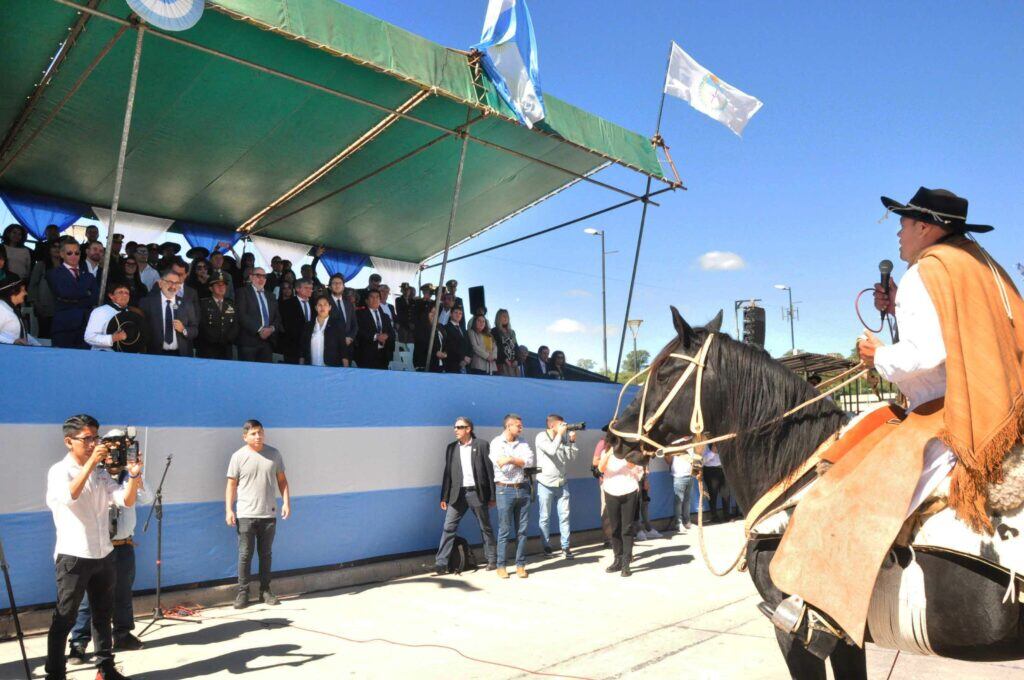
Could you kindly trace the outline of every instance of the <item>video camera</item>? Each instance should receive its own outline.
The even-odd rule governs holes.
[[[136,462],[139,457],[139,448],[135,426],[127,426],[123,429],[113,429],[100,439],[100,443],[108,448],[110,462],[104,461],[97,466],[103,468],[124,468],[130,463]]]
[[[578,423],[566,423],[566,432],[581,431],[586,430],[586,422],[580,422]]]

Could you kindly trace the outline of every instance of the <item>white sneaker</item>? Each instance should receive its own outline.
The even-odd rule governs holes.
[[[647,533],[642,530],[639,530],[634,538],[635,541],[642,541],[647,540]]]
[[[684,524],[681,523],[677,525],[677,530],[676,528],[677,533],[687,533],[687,530]]]
[[[647,532],[647,537],[650,539],[655,539],[662,538],[662,534],[658,531],[653,528]]]

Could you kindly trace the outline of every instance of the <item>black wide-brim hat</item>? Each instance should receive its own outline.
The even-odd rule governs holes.
[[[142,330],[142,319],[135,313],[129,310],[125,310],[116,314],[108,323],[106,332],[111,335],[119,331],[125,331],[127,336],[123,341],[115,342],[112,348],[115,352],[140,353],[145,350],[145,340]]]
[[[903,216],[934,224],[959,232],[967,232],[984,233],[992,231],[994,227],[987,225],[970,224],[966,222],[969,201],[945,189],[929,189],[921,186],[911,200],[905,204],[885,196],[881,197],[881,201],[887,210]]]
[[[168,241],[159,245],[158,249],[162,252],[167,249],[170,249],[175,255],[179,253],[181,249],[181,245],[173,242]]]
[[[186,253],[186,258],[191,260],[200,259],[208,259],[210,255],[210,251],[206,248],[201,246],[190,248]]]

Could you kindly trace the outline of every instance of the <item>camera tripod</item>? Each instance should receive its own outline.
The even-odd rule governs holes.
[[[139,637],[143,636],[157,621],[166,620],[194,623],[203,623],[200,620],[164,614],[161,605],[162,557],[162,523],[163,517],[162,494],[162,488],[174,454],[169,454],[166,459],[166,463],[158,486],[155,492],[155,499],[142,531],[147,532],[151,519],[155,514],[157,521],[157,548],[156,571],[156,600],[151,621],[139,632]]]
[[[24,644],[24,636],[18,615],[8,566],[3,549],[2,539],[0,539],[0,567],[4,576],[10,609],[15,626],[16,633],[19,643],[24,666],[25,675],[28,680],[31,680],[32,677]]]

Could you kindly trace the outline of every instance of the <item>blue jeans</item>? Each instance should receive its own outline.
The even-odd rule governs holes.
[[[690,515],[693,494],[695,487],[695,480],[691,475],[680,477],[673,477],[674,503],[674,513],[672,522],[673,526],[678,526],[682,524],[687,527],[691,524]]]
[[[496,565],[500,568],[505,566],[506,560],[506,544],[511,540],[514,526],[517,538],[515,563],[517,567],[524,567],[526,563],[527,528],[530,502],[530,489],[525,483],[519,487],[508,487],[499,485],[496,487],[499,530],[497,541],[497,548]]]
[[[562,550],[568,550],[570,546],[570,493],[567,482],[561,486],[552,488],[538,482],[537,493],[539,505],[539,520],[543,543],[544,547],[550,547],[550,518],[552,503],[557,502],[557,509],[561,546]]]
[[[135,551],[131,545],[115,546],[111,554],[114,562],[116,577],[113,599],[112,622],[113,641],[116,643],[125,638],[135,626],[133,611],[132,594],[135,575]],[[92,636],[91,625],[91,613],[87,594],[80,604],[70,638],[71,643],[86,649]]]

